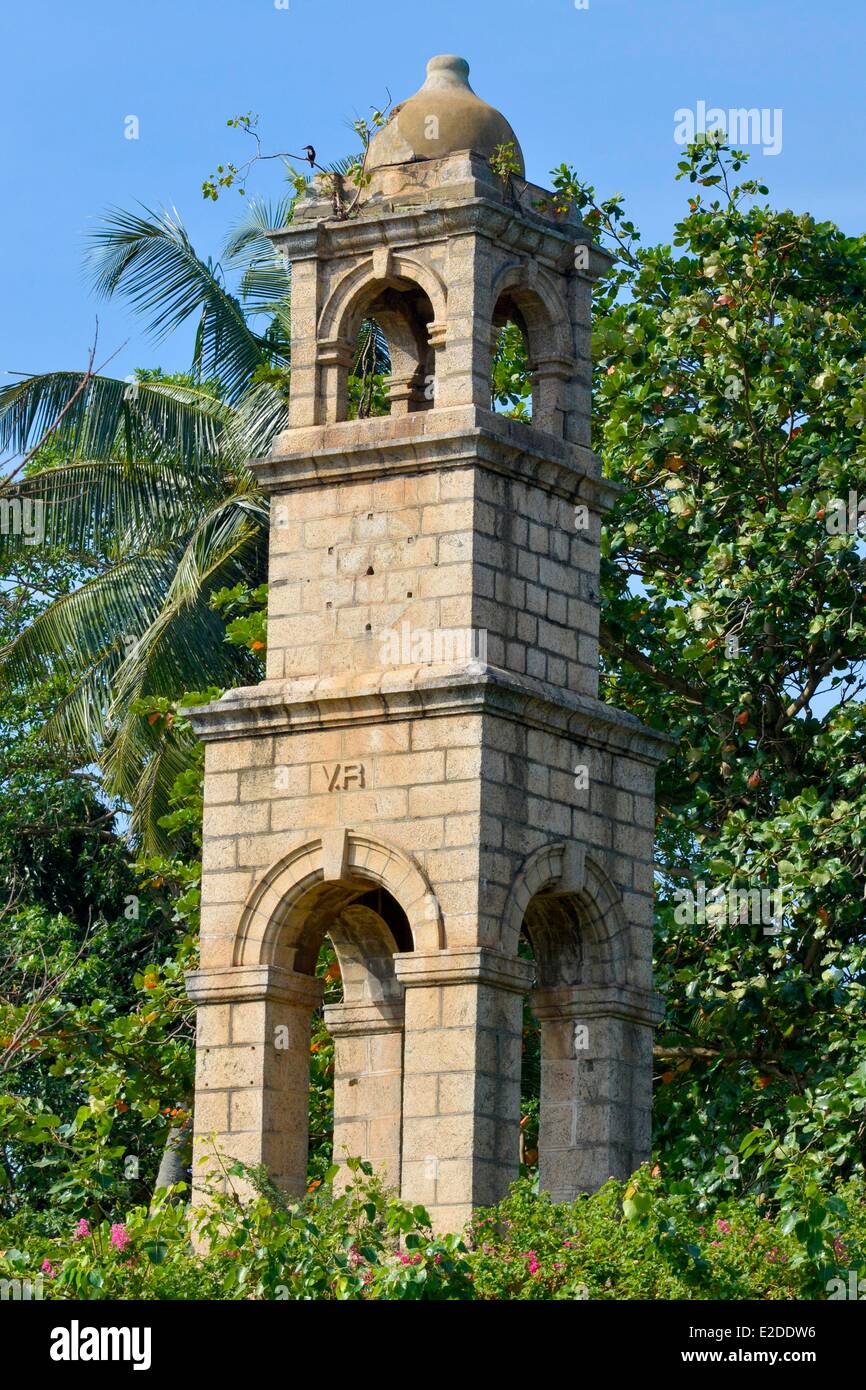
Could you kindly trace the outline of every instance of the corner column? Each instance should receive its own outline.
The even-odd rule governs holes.
[[[459,1230],[469,1219],[474,1207],[493,1204],[502,1198],[519,1171],[520,1076],[522,1032],[522,997],[532,982],[532,964],[486,948],[468,947],[423,954],[408,953],[394,957],[397,976],[405,988],[402,1173],[402,1196],[407,1200],[425,1205],[437,1230]]]
[[[447,263],[448,297],[447,341],[444,353],[437,352],[435,393],[435,403],[439,408],[473,404],[489,410],[491,397],[491,326],[494,307],[491,298],[494,268],[490,244],[475,232],[449,237]]]
[[[611,1177],[625,1178],[649,1157],[651,1148],[652,1059],[652,1030],[664,1014],[658,995],[623,987],[576,986],[541,988],[531,994],[532,1007],[541,1027],[541,1086],[539,1146],[539,1187],[558,1201],[571,1201],[580,1193],[596,1190]]]
[[[225,1156],[251,1165],[264,1164],[277,1184],[291,1197],[305,1194],[307,1183],[310,1025],[312,1011],[321,1001],[323,982],[313,977],[272,966],[238,966],[194,971],[187,975],[187,992],[197,1006],[194,1135],[194,1177],[198,1159],[216,1148]],[[218,1170],[215,1162],[205,1165],[211,1181]],[[204,1201],[204,1192],[194,1189],[194,1202]]]
[[[325,1006],[325,1024],[335,1041],[334,1108],[334,1162],[342,1165],[335,1185],[340,1189],[351,1178],[345,1167],[345,1157],[360,1157],[369,1161],[390,1187],[400,1188],[403,1066],[403,1002],[395,1002],[362,1005],[338,1004]]]

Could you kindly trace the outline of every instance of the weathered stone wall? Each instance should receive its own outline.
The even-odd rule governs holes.
[[[340,959],[345,999],[324,1014],[335,1041],[335,1150],[368,1156],[409,1199],[427,1204],[439,1228],[457,1229],[477,1205],[497,1201],[517,1172],[523,999],[529,990],[542,1033],[541,1183],[562,1198],[628,1172],[649,1152],[651,1029],[659,1014],[651,982],[653,777],[666,740],[598,701],[599,527],[614,495],[589,447],[590,283],[605,263],[576,219],[555,215],[532,185],[511,190],[468,150],[419,165],[376,168],[360,217],[335,222],[322,187],[315,185],[290,226],[273,237],[293,262],[292,393],[289,426],[254,469],[272,501],[267,676],[260,686],[230,693],[194,716],[206,746],[201,968],[189,981],[197,1006],[196,1146],[267,1165],[288,1192],[305,1189],[310,1016],[322,998],[314,964],[326,932]],[[390,330],[394,368],[390,418],[346,421],[346,381],[360,317],[375,310]],[[533,382],[532,426],[490,412],[490,372],[495,312],[517,314],[527,333]],[[531,942],[533,962],[518,954],[519,941]]]

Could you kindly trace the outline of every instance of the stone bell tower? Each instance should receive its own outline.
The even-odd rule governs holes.
[[[310,1016],[322,998],[315,964],[326,933],[338,953],[345,997],[324,1013],[335,1042],[335,1157],[366,1156],[408,1199],[427,1205],[439,1229],[459,1229],[474,1207],[499,1200],[517,1174],[523,1001],[527,991],[542,1032],[540,1184],[560,1200],[629,1172],[649,1155],[652,1027],[660,1015],[651,977],[654,775],[668,740],[598,700],[599,523],[615,494],[590,449],[590,290],[606,261],[575,214],[557,215],[547,192],[524,181],[521,150],[507,121],[473,93],[462,58],[434,57],[419,93],[397,108],[368,151],[369,182],[346,217],[335,218],[332,192],[317,178],[287,227],[271,235],[292,266],[292,373],[289,423],[267,458],[250,463],[271,501],[267,679],[197,711],[194,725],[206,744],[202,964],[188,981],[197,1012],[196,1144],[267,1166],[286,1191],[306,1190]],[[392,364],[389,416],[348,420],[348,384],[359,326],[373,318],[387,336]],[[491,359],[498,328],[515,322],[526,337],[532,384],[531,425],[491,410]],[[493,154],[504,145],[520,174],[503,175]]]

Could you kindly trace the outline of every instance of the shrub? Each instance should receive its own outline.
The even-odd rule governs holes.
[[[265,1170],[220,1160],[207,1203],[190,1211],[177,1202],[178,1189],[161,1193],[150,1209],[138,1206],[116,1221],[80,1219],[60,1236],[49,1222],[16,1218],[4,1227],[4,1239],[16,1242],[0,1253],[0,1279],[35,1282],[36,1296],[54,1299],[388,1300],[774,1300],[848,1297],[853,1278],[866,1277],[866,1197],[854,1183],[838,1187],[831,1201],[835,1221],[820,1252],[760,1196],[710,1200],[698,1189],[666,1182],[656,1170],[642,1169],[627,1183],[611,1180],[597,1193],[558,1205],[523,1178],[500,1205],[479,1212],[463,1235],[434,1236],[427,1211],[398,1200],[360,1159],[349,1159],[349,1185],[335,1192],[336,1167],[328,1170],[321,1188],[294,1202],[275,1188]]]

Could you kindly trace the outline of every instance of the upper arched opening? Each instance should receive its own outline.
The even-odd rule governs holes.
[[[530,372],[527,327],[521,311],[508,294],[502,294],[496,306],[493,318],[493,348],[491,372],[491,407],[495,411],[531,424],[533,411],[531,370]]]
[[[570,388],[576,370],[568,312],[550,278],[535,267],[521,263],[506,268],[493,289],[491,389],[493,409],[502,410],[558,437],[564,436]]]
[[[416,285],[409,284],[401,288],[394,285],[376,286],[359,302],[348,324],[350,338],[354,333],[355,351],[352,375],[348,384],[345,418],[366,418],[373,415],[413,413],[430,408],[433,404],[434,350],[430,343],[429,330],[434,318],[433,306],[426,292]]]
[[[436,272],[415,257],[393,256],[387,248],[378,248],[373,257],[346,273],[333,290],[321,314],[318,325],[319,365],[322,371],[321,393],[325,403],[325,418],[332,423],[374,414],[406,414],[430,409],[434,403],[437,352],[443,341],[446,307],[445,287]]]

